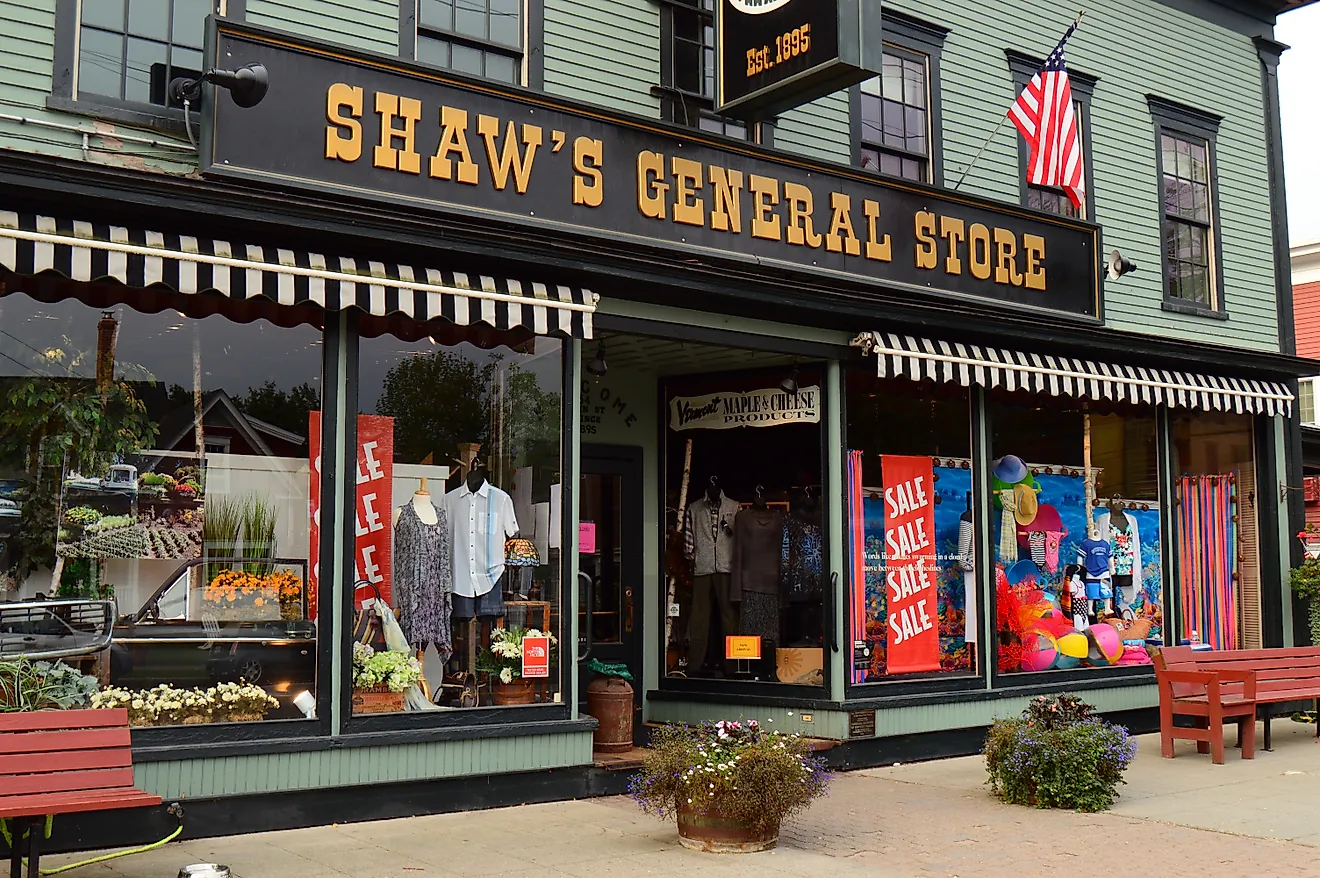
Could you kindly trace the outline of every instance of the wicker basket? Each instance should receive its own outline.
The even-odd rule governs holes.
[[[403,712],[404,708],[404,693],[397,693],[384,686],[368,688],[354,688],[352,698],[352,709],[354,714]]]

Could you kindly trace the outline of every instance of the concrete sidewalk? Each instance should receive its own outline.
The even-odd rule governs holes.
[[[838,777],[828,798],[784,827],[779,849],[756,855],[722,856],[690,852],[678,846],[674,826],[645,816],[626,798],[610,798],[188,842],[68,873],[89,878],[174,878],[182,865],[200,862],[226,862],[238,878],[313,878],[318,875],[363,878],[450,878],[474,876],[593,877],[614,875],[787,876],[1089,876],[1104,878],[1156,875],[1237,876],[1320,876],[1320,749],[1311,726],[1275,720],[1273,750],[1245,763],[1231,750],[1226,765],[1214,766],[1189,743],[1180,743],[1176,760],[1160,759],[1158,737],[1145,736],[1118,805],[1108,814],[1090,815],[1006,806],[989,796],[979,756],[856,772]],[[86,854],[44,860],[48,869]]]

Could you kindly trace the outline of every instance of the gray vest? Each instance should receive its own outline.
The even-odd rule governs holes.
[[[719,517],[712,532],[710,506],[707,499],[703,497],[691,505],[688,512],[690,520],[694,551],[694,576],[731,572],[734,556],[734,540],[732,532],[735,517],[740,510],[740,503],[722,495],[719,506]]]

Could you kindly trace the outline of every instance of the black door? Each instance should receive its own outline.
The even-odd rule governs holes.
[[[581,451],[581,481],[579,495],[579,601],[578,605],[580,670],[578,691],[581,705],[585,709],[586,686],[595,677],[585,666],[593,657],[605,664],[625,664],[633,677],[634,699],[634,740],[644,740],[641,712],[643,679],[641,642],[642,600],[642,534],[643,530],[642,455],[641,447],[583,444]]]

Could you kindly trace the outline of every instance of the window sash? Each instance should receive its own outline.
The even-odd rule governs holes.
[[[859,85],[858,145],[862,153],[862,166],[866,166],[866,152],[877,153],[877,167],[871,170],[884,174],[879,165],[885,155],[918,163],[919,173],[918,182],[930,182],[933,144],[930,72],[931,59],[929,55],[886,43],[883,53],[887,61],[897,61],[897,76],[890,70],[888,84],[901,92],[897,100],[892,96],[886,98],[886,74],[868,80]],[[903,114],[905,140],[910,136],[906,126],[909,111],[920,112],[924,150],[915,150],[903,145],[885,142],[885,107],[887,103]],[[912,84],[908,75],[914,63],[920,68],[920,104],[908,103],[908,91]],[[876,117],[879,121],[879,129],[868,133],[867,110],[871,102],[877,106]],[[906,174],[898,174],[901,178],[910,179]]]
[[[1185,134],[1160,125],[1156,142],[1160,164],[1161,225],[1164,269],[1164,294],[1167,299],[1192,303],[1213,310],[1218,310],[1218,258],[1216,236],[1217,220],[1214,211],[1212,143],[1207,137]],[[1176,209],[1170,210],[1167,194],[1171,183],[1176,187],[1181,184],[1204,188],[1204,220],[1183,210],[1181,196]],[[1180,156],[1179,143],[1201,151],[1201,180],[1189,164],[1186,176],[1177,165]],[[1184,256],[1179,242],[1181,230],[1186,230],[1190,247],[1199,244],[1199,253]],[[1175,166],[1169,167],[1169,156],[1174,158]]]

